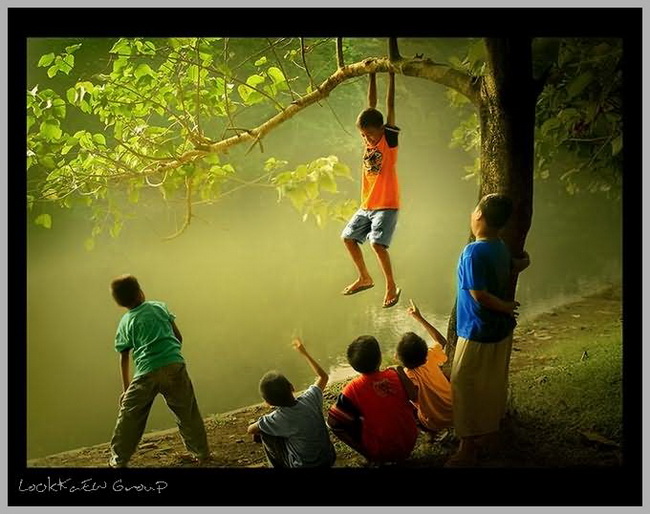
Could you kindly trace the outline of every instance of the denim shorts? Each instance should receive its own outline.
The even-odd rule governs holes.
[[[389,246],[397,223],[398,213],[398,209],[385,209],[373,210],[359,209],[352,217],[342,232],[341,237],[347,239],[352,239],[362,244],[367,239],[372,243],[380,244],[386,247]]]

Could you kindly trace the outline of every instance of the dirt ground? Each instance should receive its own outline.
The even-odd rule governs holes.
[[[516,330],[511,363],[511,379],[515,379],[518,371],[532,365],[540,365],[531,355],[532,350],[559,338],[569,339],[575,334],[606,329],[619,329],[622,317],[621,287],[611,287],[573,303],[569,303],[519,325]],[[261,445],[253,442],[246,432],[246,427],[270,409],[261,404],[206,418],[205,424],[214,459],[203,467],[247,468],[266,467],[266,462]],[[196,463],[186,461],[187,454],[176,428],[165,431],[146,434],[129,465],[134,468],[141,467],[198,467]],[[108,443],[102,444],[32,460],[27,463],[29,467],[62,467],[87,468],[106,467],[109,456]],[[429,441],[425,435],[421,434],[413,454],[403,465],[411,467],[442,466],[446,460],[456,449],[457,441],[452,431],[440,434],[437,441]],[[334,467],[365,467],[365,459],[332,437],[338,456]],[[325,392],[324,409],[328,408],[334,401],[343,384],[330,384]],[[508,466],[507,461],[491,463],[495,466]]]

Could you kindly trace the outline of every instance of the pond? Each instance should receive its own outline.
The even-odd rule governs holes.
[[[83,248],[90,227],[80,212],[55,217],[55,226],[50,231],[31,226],[28,232],[27,323],[27,456],[32,458],[109,441],[116,417],[121,386],[118,357],[113,347],[114,332],[123,310],[114,303],[107,288],[112,277],[127,272],[137,276],[148,299],[164,300],[175,314],[184,339],[183,352],[203,416],[223,412],[261,401],[257,388],[260,376],[271,368],[283,371],[299,390],[313,382],[312,370],[290,346],[291,336],[300,334],[311,354],[337,379],[350,372],[345,365],[345,348],[359,334],[374,334],[379,340],[385,355],[392,355],[397,339],[405,330],[425,334],[406,313],[409,298],[414,298],[427,318],[445,333],[449,312],[454,300],[456,260],[469,235],[469,214],[476,200],[476,186],[449,173],[429,172],[404,150],[399,170],[418,169],[417,173],[402,172],[403,206],[391,252],[397,282],[403,291],[400,303],[392,309],[382,309],[383,290],[380,269],[367,244],[362,249],[378,287],[351,297],[341,296],[341,289],[355,278],[354,268],[339,237],[343,225],[333,221],[320,228],[308,220],[305,224],[289,204],[278,204],[273,192],[244,189],[220,203],[200,209],[187,232],[170,242],[161,239],[173,231],[169,212],[159,207],[143,208],[139,217],[126,226],[119,238],[101,240],[92,252]],[[604,283],[621,280],[621,207],[594,197],[546,197],[542,190],[536,199],[533,226],[526,245],[534,264],[519,277],[518,296],[522,319]],[[175,425],[161,397],[156,399],[146,430],[166,429]],[[358,182],[354,180],[343,193],[356,198]]]

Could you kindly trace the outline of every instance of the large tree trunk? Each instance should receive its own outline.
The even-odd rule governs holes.
[[[536,89],[532,74],[532,40],[525,38],[486,39],[488,59],[488,69],[481,82],[477,108],[479,115],[481,132],[479,200],[485,194],[498,192],[509,196],[514,202],[513,214],[501,235],[514,257],[523,253],[526,237],[532,221],[534,132]],[[454,305],[448,329],[449,349],[449,361],[451,362],[457,338],[456,329],[456,314]],[[507,299],[514,299],[518,274],[513,273]]]

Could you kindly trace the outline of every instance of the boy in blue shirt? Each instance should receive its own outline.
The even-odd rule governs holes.
[[[256,422],[249,425],[247,432],[252,435],[255,441],[262,442],[266,457],[273,468],[331,467],[335,460],[335,451],[331,442],[323,414],[323,391],[327,384],[329,376],[309,354],[300,339],[296,338],[292,342],[292,346],[304,357],[317,376],[316,382],[297,398],[294,397],[294,387],[285,376],[275,371],[269,371],[262,378],[259,386],[261,395],[268,404],[278,408],[269,414],[263,416]]]
[[[136,278],[132,275],[122,275],[111,282],[111,293],[117,304],[129,310],[120,319],[115,340],[115,348],[120,354],[120,365],[123,389],[120,399],[120,409],[111,442],[111,455],[109,463],[110,467],[126,467],[142,436],[151,407],[158,393],[162,394],[169,408],[173,412],[185,446],[201,465],[210,459],[210,452],[203,420],[199,411],[191,381],[187,373],[185,363],[181,353],[182,336],[174,321],[174,316],[163,302],[145,300],[145,296]],[[135,368],[134,376],[130,378],[130,353],[132,349]]]
[[[499,234],[511,215],[513,207],[511,199],[501,194],[489,194],[482,198],[471,215],[471,231],[476,239],[465,247],[459,259],[457,271],[457,332],[458,338],[452,366],[451,379],[453,402],[453,421],[455,430],[460,439],[460,445],[456,454],[445,464],[449,467],[472,466],[476,464],[479,449],[487,446],[498,433],[500,422],[505,414],[508,382],[508,373],[516,311],[520,303],[506,298],[512,274],[522,271],[530,264],[527,252],[519,259],[512,259],[509,250]]]

